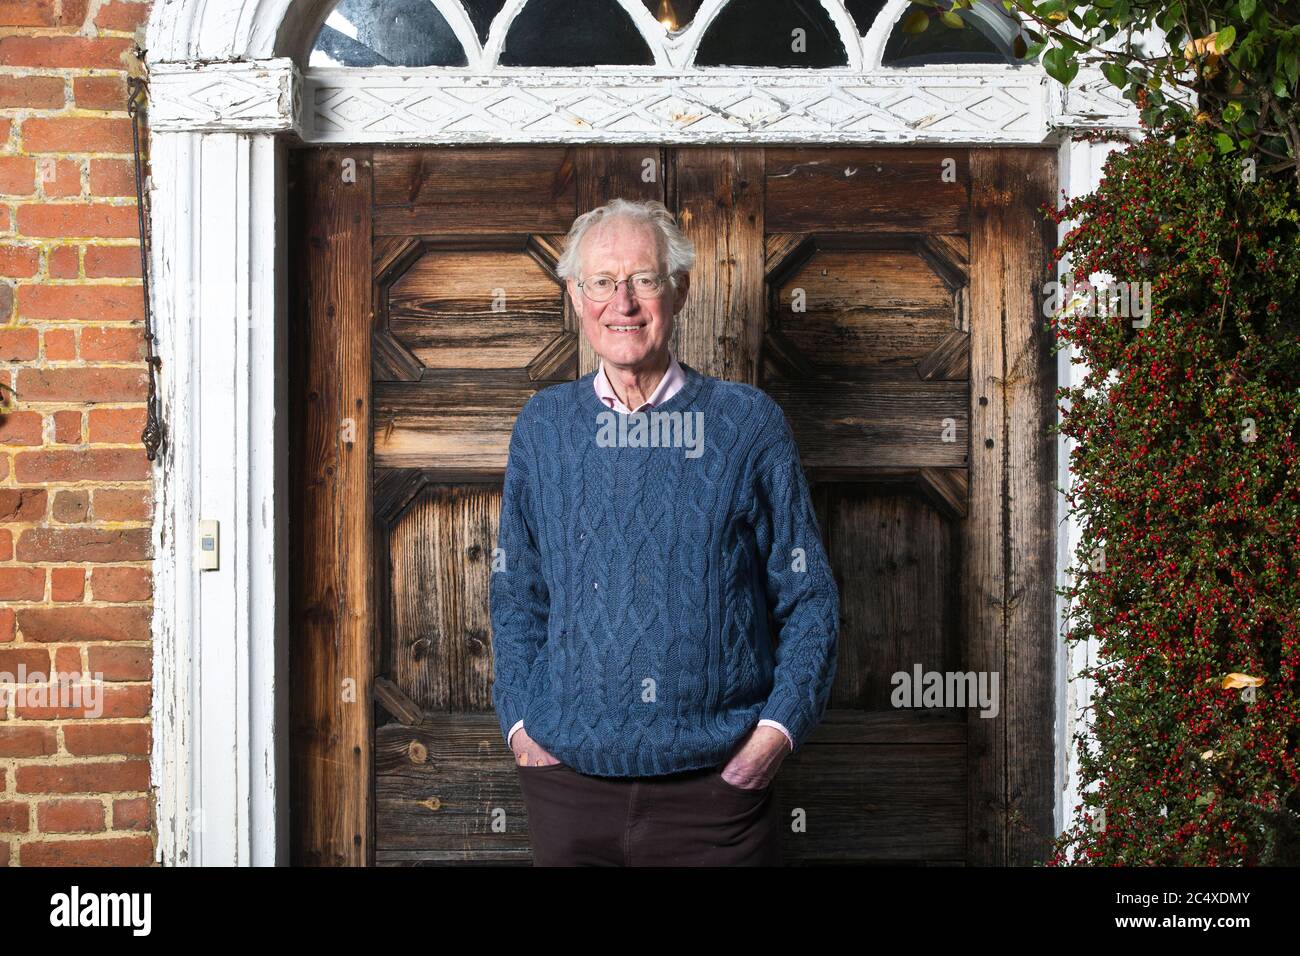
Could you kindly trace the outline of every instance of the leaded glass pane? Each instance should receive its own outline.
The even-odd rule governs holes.
[[[836,29],[825,10],[817,0],[732,0],[710,24],[695,58],[696,66],[754,66],[808,68],[847,66],[847,55]]]
[[[614,0],[529,0],[510,27],[499,62],[506,66],[570,67],[593,66],[604,64],[653,65],[653,55],[627,14]]]
[[[1021,62],[1013,51],[1013,44],[1020,31],[1019,23],[997,3],[980,0],[973,8],[955,11],[967,26],[959,29],[946,26],[939,18],[941,9],[914,5],[905,10],[888,39],[882,58],[883,66],[906,67],[948,63],[982,63],[1015,64]],[[922,11],[927,17],[926,28],[920,33],[908,33],[903,26],[915,11]]]
[[[672,32],[679,32],[685,29],[693,20],[703,0],[642,0],[643,5],[666,29]]]
[[[492,21],[505,5],[505,0],[460,0],[475,28],[480,43],[485,45]]]
[[[445,19],[429,0],[341,0],[328,17],[318,34],[309,58],[309,66],[353,66],[362,67],[385,66],[464,66],[468,63],[464,50]]]
[[[857,31],[860,36],[865,36],[877,17],[886,5],[887,0],[847,0],[845,5],[853,20]]]

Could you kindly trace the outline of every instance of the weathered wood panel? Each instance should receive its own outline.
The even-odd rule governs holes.
[[[1005,394],[1006,502],[1009,564],[1006,569],[1006,668],[1002,678],[1006,704],[1008,865],[1025,866],[1041,863],[1049,855],[1054,829],[1053,789],[1055,772],[1053,730],[1054,707],[1055,569],[1056,448],[1049,426],[1055,419],[1055,358],[1042,310],[1044,284],[1050,277],[1047,261],[1055,240],[1055,225],[1042,214],[1039,205],[1053,206],[1057,181],[1054,150],[999,150],[999,181],[1011,190],[1012,202],[1006,209],[1007,244],[1016,243],[1005,267],[1005,321],[1003,347],[1008,369],[1002,386]]]
[[[1054,377],[1041,324],[1041,292],[1050,233],[1035,207],[1053,199],[1054,157],[1044,150],[972,150],[971,325],[971,509],[965,530],[963,560],[971,570],[963,613],[968,633],[968,669],[999,673],[1003,696],[997,718],[971,720],[970,775],[971,863],[996,865],[1023,864],[1039,858],[1052,833],[1052,700],[1053,686],[1052,444],[1048,433]]]
[[[969,413],[966,383],[945,381],[921,382],[913,374],[911,382],[875,380],[868,385],[846,381],[768,382],[763,387],[784,409],[799,445],[804,467],[835,466],[858,468],[864,474],[874,469],[898,467],[965,467]]]
[[[890,494],[850,483],[836,483],[826,488],[831,558],[841,596],[841,643],[831,707],[885,712],[892,707],[893,673],[911,673],[916,664],[926,671],[958,670],[961,664],[959,597],[961,589],[959,536],[955,523],[909,491],[901,488]],[[916,711],[901,711],[900,716],[914,716]]]
[[[955,293],[914,249],[870,250],[818,249],[776,286],[772,322],[818,371],[838,376],[865,366],[917,366],[955,333]]]
[[[302,232],[297,269],[304,286],[296,293],[292,334],[298,411],[293,424],[291,458],[296,458],[292,559],[291,798],[295,813],[292,862],[307,865],[364,865],[370,857],[373,837],[371,807],[372,564],[370,454],[370,354],[371,168],[367,150],[309,152],[298,158],[299,220]],[[343,156],[356,160],[356,182],[345,182],[341,169]]]
[[[968,152],[962,148],[844,148],[836,149],[768,148],[766,152],[766,229],[773,233],[835,230],[938,234],[966,234],[970,229]]]
[[[447,229],[462,232],[565,232],[573,220],[576,194],[573,148],[518,148],[491,146],[376,150],[374,230],[377,236],[435,234]]]
[[[501,248],[426,248],[415,262],[383,291],[389,333],[427,369],[504,369],[525,367],[563,331],[563,286],[525,247],[526,237],[502,237]]]
[[[677,150],[670,165],[669,208],[674,210],[683,231],[696,243],[697,261],[691,275],[691,294],[678,318],[674,341],[678,357],[705,373],[731,381],[757,384],[766,313],[763,172],[763,149],[693,148]]]
[[[501,495],[494,486],[427,485],[385,529],[384,538],[376,543],[388,550],[392,605],[392,627],[383,670],[407,697],[423,710],[441,712],[491,710],[491,660],[489,599],[490,559]]]

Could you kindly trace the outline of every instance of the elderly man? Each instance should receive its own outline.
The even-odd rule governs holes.
[[[794,440],[781,408],[759,388],[710,377],[677,360],[669,348],[675,316],[685,301],[695,251],[662,203],[615,200],[576,219],[558,267],[601,368],[574,381],[542,389],[525,404],[513,427],[491,583],[494,704],[519,773],[536,865],[768,865],[781,863],[779,822],[771,782],[785,756],[798,751],[825,711],[837,661],[838,598]],[[768,633],[769,608],[780,634]]]

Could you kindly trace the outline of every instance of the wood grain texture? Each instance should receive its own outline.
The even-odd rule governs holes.
[[[425,711],[448,713],[491,710],[491,628],[489,612],[490,557],[500,505],[500,491],[488,485],[425,484],[421,491],[387,527],[381,545],[388,550],[393,621],[382,669],[401,691]]]
[[[961,591],[959,531],[954,522],[902,486],[890,494],[879,489],[845,482],[829,486],[827,516],[832,560],[841,592],[841,642],[832,707],[890,712],[894,673],[910,673],[917,663],[926,671],[960,669],[962,652],[958,597]],[[899,718],[917,719],[917,710],[897,711]]]
[[[365,865],[371,853],[372,629],[373,625],[370,505],[371,180],[368,150],[348,150],[345,155],[356,160],[356,182],[343,182],[340,150],[308,152],[299,158],[301,244],[298,269],[304,285],[295,297],[293,335],[300,412],[294,423],[292,457],[299,461],[295,475],[291,651],[294,690],[291,696],[291,799],[296,813],[291,858],[300,865]]]
[[[768,382],[764,388],[784,409],[799,445],[805,467],[836,465],[855,468],[866,474],[876,469],[899,467],[966,467],[968,422],[967,387],[964,382],[918,381],[914,373],[911,380],[836,381]]]
[[[1015,256],[1007,258],[1005,307],[1007,318],[1003,348],[1008,368],[1003,383],[1007,419],[1006,528],[1009,539],[1007,577],[1006,635],[1007,663],[1003,686],[1007,689],[1007,787],[1008,865],[1037,865],[1048,857],[1054,832],[1054,737],[1055,558],[1056,460],[1055,439],[1047,428],[1055,419],[1056,370],[1052,337],[1042,312],[1044,282],[1052,278],[1046,263],[1055,241],[1055,227],[1038,209],[1042,203],[1054,207],[1056,180],[1055,151],[1020,149],[1001,151],[1002,179],[1010,186],[1013,200],[1007,211],[1010,234],[1015,237]]]
[[[493,146],[473,147],[402,149],[376,149],[374,230],[377,236],[436,234],[444,232],[567,231],[575,214],[575,151],[571,148],[517,148]]]
[[[683,231],[697,244],[697,261],[691,276],[691,294],[677,319],[674,338],[678,357],[706,373],[731,381],[758,384],[760,356],[765,325],[764,154],[760,148],[692,148],[675,151],[669,186],[670,204]]]
[[[773,301],[769,310],[770,321],[806,356],[827,374],[839,377],[865,366],[915,366],[954,332],[954,291],[915,248],[824,248],[814,245],[807,256],[772,287]]]
[[[831,149],[771,148],[766,149],[766,228],[772,233],[844,230],[853,231],[941,234],[966,234],[971,224],[968,203],[968,151],[960,148],[850,148]]]
[[[972,150],[971,325],[971,488],[963,560],[973,571],[964,606],[970,670],[998,672],[1003,692],[999,717],[971,721],[970,775],[971,863],[989,865],[1025,864],[1041,858],[1052,834],[1053,563],[1053,446],[1046,427],[1053,421],[1051,398],[1055,378],[1042,325],[1041,294],[1050,235],[1036,206],[1053,201],[1054,155],[1044,150]]]
[[[563,330],[562,290],[555,278],[514,241],[514,249],[429,249],[387,289],[387,316],[390,332],[425,368],[516,368],[525,366]]]

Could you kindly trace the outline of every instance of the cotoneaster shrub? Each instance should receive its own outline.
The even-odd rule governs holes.
[[[1125,151],[1111,154],[1096,192],[1066,203],[1055,216],[1080,222],[1056,251],[1069,257],[1076,282],[1102,272],[1116,282],[1151,282],[1150,315],[1136,319],[1085,308],[1064,309],[1053,321],[1059,346],[1076,345],[1088,370],[1079,387],[1061,388],[1063,432],[1076,440],[1068,505],[1083,529],[1071,570],[1069,641],[1096,640],[1099,664],[1084,671],[1096,684],[1089,717],[1094,741],[1077,734],[1084,790],[1078,824],[1061,835],[1048,865],[1250,865],[1300,862],[1297,665],[1300,655],[1300,467],[1300,215],[1293,178],[1251,180],[1239,156],[1221,156],[1208,130],[1165,127]]]

